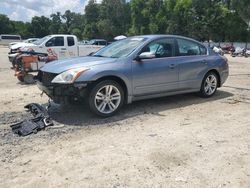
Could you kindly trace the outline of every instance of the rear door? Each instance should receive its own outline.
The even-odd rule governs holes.
[[[178,38],[176,39],[177,43],[177,52],[179,67],[179,86],[181,90],[187,90],[200,88],[200,85],[204,75],[204,72],[206,72],[208,68],[208,59],[207,50],[205,47],[198,43],[187,39]]]

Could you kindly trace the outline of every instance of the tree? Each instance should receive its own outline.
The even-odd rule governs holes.
[[[149,26],[150,22],[150,18],[151,20],[154,15],[150,15],[147,13],[149,13],[148,9],[150,8],[149,5],[151,5],[153,1],[154,0],[150,0],[150,2],[146,4],[144,0],[131,0],[130,4],[131,12],[131,26],[129,32],[132,35],[145,34],[149,34],[150,32]],[[156,9],[158,8],[157,6]]]
[[[203,41],[207,41],[211,40],[220,42],[227,41],[250,41],[250,30],[249,26],[250,20],[250,0],[157,0],[131,0],[128,2],[125,0],[102,0],[102,3],[96,3],[96,0],[89,0],[88,4],[85,8],[85,14],[74,13],[68,10],[63,14],[58,12],[50,15],[50,18],[37,16],[33,17],[31,23],[26,23],[18,21],[12,21],[5,15],[0,14],[0,34],[4,33],[13,34],[21,34],[24,38],[33,36],[42,37],[46,35],[59,33],[66,34],[75,34],[79,39],[86,38],[103,38],[111,40],[118,35],[161,34],[174,34],[188,36]]]
[[[0,27],[1,25],[0,30],[0,34],[4,34],[13,33],[14,29],[13,30],[13,25],[12,25],[10,20],[9,19],[6,15],[0,14]]]
[[[166,33],[170,34],[183,35],[188,36],[190,30],[189,25],[190,27],[190,22],[192,22],[191,12],[192,0],[166,0],[163,5],[156,17],[158,21],[159,29],[160,33]]]
[[[50,34],[50,33],[49,29],[48,29],[51,23],[51,20],[48,18],[44,16],[39,17],[37,16],[36,16],[32,18],[31,25],[33,32],[34,36],[37,37],[43,37]]]
[[[61,33],[60,32],[60,30],[62,26],[61,14],[62,13],[58,12],[54,14],[52,14],[50,15],[51,21],[51,23],[49,27],[50,33],[55,34]]]
[[[20,35],[24,38],[32,37],[34,36],[32,32],[32,28],[30,23],[25,23],[21,21],[12,21],[12,23],[14,31],[15,34],[19,34]]]
[[[100,15],[100,5],[96,3],[95,4],[95,0],[90,0],[88,4],[85,8],[85,23],[84,36],[86,36],[88,38],[96,38],[99,34],[99,32],[97,28],[97,22],[99,21]]]
[[[240,16],[246,23],[247,24],[249,25],[250,23],[250,1],[248,0],[232,0],[230,1],[231,3],[231,9],[237,11]]]
[[[101,5],[100,6],[100,17],[101,19],[97,22],[99,32],[102,36],[102,37],[106,38],[110,40],[114,38],[114,37],[118,35],[124,34],[126,33],[128,28],[129,28],[130,18],[128,7],[125,1],[121,0],[103,0]]]
[[[212,40],[215,36],[216,35],[220,34],[223,26],[223,22],[225,18],[223,15],[223,12],[222,7],[219,0],[207,0],[201,1],[197,0],[193,0],[192,2],[192,6],[191,13],[192,17],[189,30],[190,29],[191,30],[190,35],[192,37],[202,41],[208,41]]]
[[[78,13],[76,13],[72,12],[68,10],[62,15],[63,23],[61,25],[61,30],[59,31],[65,33],[70,34],[74,34],[80,39],[82,38],[82,34],[84,30],[84,16]]]

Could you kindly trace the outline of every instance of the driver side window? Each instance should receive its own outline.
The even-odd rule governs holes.
[[[155,57],[155,58],[159,58],[170,57],[174,56],[174,40],[172,39],[168,39],[164,38],[166,39],[160,39],[152,42],[146,46],[142,49],[141,53],[145,52],[149,52],[156,56]]]
[[[46,47],[59,46],[64,46],[64,37],[55,37],[51,38],[48,42],[47,41],[45,45]]]

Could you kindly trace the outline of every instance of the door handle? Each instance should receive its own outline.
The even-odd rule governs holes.
[[[202,60],[202,63],[207,64],[207,61],[206,60]]]
[[[66,48],[61,48],[61,50],[66,50]]]
[[[174,69],[176,66],[176,64],[171,64],[169,65],[170,69]]]

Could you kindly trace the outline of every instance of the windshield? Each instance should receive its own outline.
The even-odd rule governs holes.
[[[87,44],[91,45],[95,43],[97,41],[95,40],[90,40]]]
[[[33,44],[38,45],[40,45],[45,41],[51,37],[52,36],[46,36],[34,42],[33,43]]]
[[[28,39],[26,40],[22,41],[25,43],[33,43],[38,39]]]
[[[92,56],[103,57],[117,58],[126,57],[130,54],[140,45],[146,40],[146,38],[140,37],[132,37],[134,38],[129,38],[119,41],[113,43],[93,54]]]

